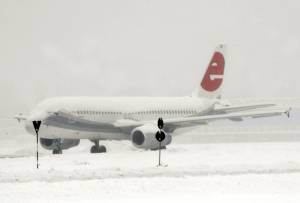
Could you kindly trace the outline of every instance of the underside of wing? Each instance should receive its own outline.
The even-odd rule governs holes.
[[[233,113],[225,113],[221,114],[209,115],[193,117],[186,117],[182,118],[166,119],[164,121],[166,126],[173,129],[174,128],[189,127],[191,126],[205,124],[213,121],[220,120],[228,119],[230,120],[234,120],[238,121],[243,119],[244,118],[258,118],[265,117],[278,116],[284,114],[290,115],[289,114],[290,109],[271,109],[269,110],[263,110],[257,111],[259,110],[251,111],[245,111]]]
[[[173,132],[174,130],[179,128],[190,127],[198,125],[204,125],[210,122],[212,122],[218,120],[223,120],[227,119],[236,121],[240,121],[245,118],[256,118],[265,117],[278,116],[284,114],[290,115],[289,114],[290,109],[266,109],[258,111],[259,110],[251,111],[244,111],[229,113],[202,115],[204,116],[183,117],[166,119],[162,119],[164,120],[164,130],[168,132]],[[121,128],[131,128],[136,127],[142,125],[148,125],[146,124],[156,125],[157,121],[158,120],[152,120],[150,121],[124,121],[116,122],[115,125]]]

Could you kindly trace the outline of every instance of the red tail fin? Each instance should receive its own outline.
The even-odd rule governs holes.
[[[196,93],[196,96],[201,97],[216,98],[220,98],[221,96],[221,88],[223,80],[225,63],[225,55],[224,57],[225,50],[225,46],[223,45],[219,45],[216,49],[209,64],[205,74],[202,80],[200,87]]]

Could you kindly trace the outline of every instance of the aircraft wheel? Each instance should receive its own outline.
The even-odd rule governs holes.
[[[106,147],[102,145],[98,146],[95,145],[91,147],[90,152],[93,153],[102,153],[106,152]]]
[[[97,149],[97,147],[95,145],[91,147],[90,152],[91,153],[96,153]]]
[[[107,151],[105,146],[104,145],[100,145],[98,149],[98,153],[105,153]]]

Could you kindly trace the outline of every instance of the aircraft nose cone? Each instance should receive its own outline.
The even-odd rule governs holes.
[[[25,122],[25,128],[28,133],[35,135],[35,131],[32,121],[28,120]]]

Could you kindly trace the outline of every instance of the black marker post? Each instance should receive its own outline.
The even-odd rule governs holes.
[[[38,158],[38,150],[39,138],[38,134],[41,123],[41,121],[33,121],[32,120],[33,124],[36,134],[36,152],[37,166],[36,164],[38,170],[39,167]]]
[[[164,125],[163,119],[161,118],[159,118],[158,121],[158,125],[159,131],[157,131],[156,136],[156,138],[159,143],[159,161],[158,166],[161,166],[161,143],[165,138],[165,134],[162,130],[162,129]]]

